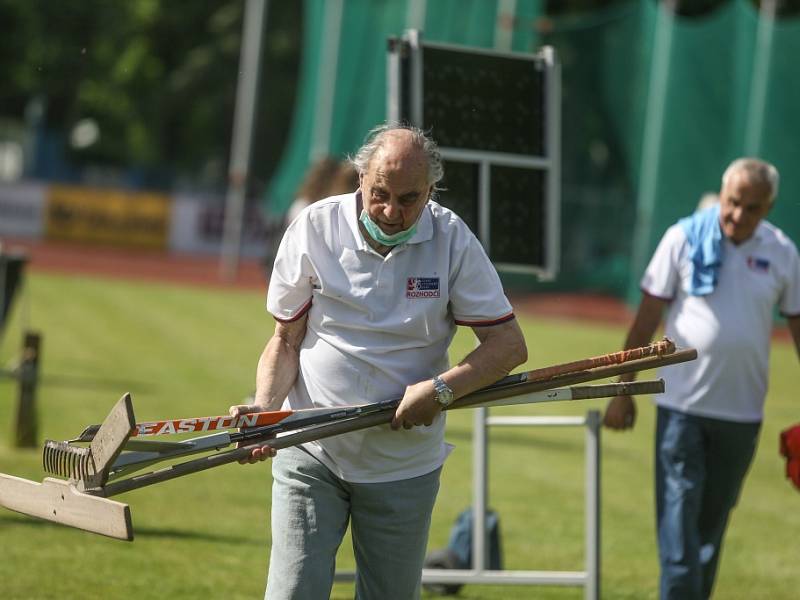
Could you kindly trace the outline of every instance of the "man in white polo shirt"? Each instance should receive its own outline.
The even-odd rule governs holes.
[[[698,360],[665,368],[666,392],[658,397],[656,433],[656,493],[661,599],[693,600],[711,596],[728,516],[735,504],[755,450],[767,388],[768,363],[774,306],[788,319],[789,328],[800,357],[800,261],[796,247],[782,231],[764,220],[778,192],[778,172],[772,165],[756,159],[735,160],[723,175],[719,203],[689,216],[668,229],[655,252],[640,284],[644,295],[625,343],[626,348],[648,343],[660,323],[666,307],[665,334],[680,346],[697,348]],[[611,399],[603,420],[611,429],[628,429],[634,426],[636,410],[630,395]]]
[[[350,522],[357,566],[356,595],[360,598],[408,600],[419,596],[420,576],[441,468],[447,454],[442,408],[458,397],[495,382],[527,359],[525,343],[497,274],[477,240],[460,218],[431,199],[444,172],[436,144],[417,129],[387,125],[375,129],[353,160],[359,174],[359,189],[354,193],[328,198],[309,206],[289,226],[279,248],[269,286],[267,306],[277,325],[258,363],[255,405],[230,407],[233,414],[286,407],[293,409],[354,405],[403,397],[391,425],[371,428],[275,452],[267,446],[254,450],[249,463],[273,456],[272,547],[266,597],[272,599],[328,599],[333,580],[335,555]],[[450,368],[447,353],[457,325],[471,326],[480,343],[460,364]]]

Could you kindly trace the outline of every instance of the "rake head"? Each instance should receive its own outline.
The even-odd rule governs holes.
[[[67,442],[46,440],[43,451],[43,467],[46,472],[65,478],[77,481],[84,481],[96,474],[97,470],[90,448],[75,446]]]

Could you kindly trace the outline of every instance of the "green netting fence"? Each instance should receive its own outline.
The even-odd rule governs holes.
[[[289,143],[265,201],[270,213],[281,214],[293,200],[294,192],[310,162],[324,154],[343,156],[356,150],[368,130],[386,117],[386,40],[410,28],[422,29],[425,40],[488,48],[533,52],[546,43],[554,47],[562,64],[562,240],[560,273],[555,281],[546,283],[505,275],[508,285],[536,290],[590,291],[634,299],[642,270],[666,227],[693,210],[703,193],[718,190],[721,174],[730,160],[743,155],[758,155],[776,164],[782,175],[780,196],[769,218],[796,240],[800,240],[800,176],[795,172],[800,146],[800,18],[759,19],[758,8],[746,0],[731,0],[699,17],[676,16],[654,0],[620,1],[605,9],[570,16],[548,17],[543,0],[442,0],[305,0],[305,35],[299,96]]]

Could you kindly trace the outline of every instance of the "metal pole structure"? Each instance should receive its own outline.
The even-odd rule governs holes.
[[[19,448],[33,448],[38,446],[37,437],[38,430],[37,423],[36,398],[38,383],[39,367],[41,348],[41,336],[38,332],[26,331],[24,338],[22,354],[18,375],[19,379],[19,398],[18,403],[15,436],[15,446]]]
[[[759,13],[755,55],[753,66],[748,112],[748,119],[745,140],[745,154],[755,156],[760,153],[767,93],[770,76],[770,69],[773,47],[773,38],[777,5],[777,0],[762,0]]]
[[[549,164],[547,179],[547,192],[548,196],[547,207],[547,229],[549,233],[547,251],[548,259],[545,268],[545,274],[539,276],[540,281],[548,281],[554,279],[560,263],[561,199],[561,67],[553,47],[547,46],[542,48],[541,53],[549,67],[546,73],[547,86],[546,90],[547,114],[546,124],[547,156]]]
[[[488,545],[486,541],[486,517],[488,494],[488,458],[487,423],[488,409],[484,407],[476,408],[473,417],[473,502],[472,513],[473,525],[472,548],[472,569],[479,573],[486,569]]]
[[[598,600],[600,596],[600,570],[601,566],[600,537],[601,502],[600,471],[600,442],[601,420],[599,411],[594,410],[587,412],[585,435],[585,520],[585,562],[586,578],[584,586],[584,600]]]
[[[657,184],[666,107],[667,86],[670,66],[674,19],[677,0],[664,0],[658,3],[651,66],[649,88],[645,116],[644,134],[637,200],[637,208],[633,240],[633,248],[631,264],[631,281],[636,285],[629,285],[629,290],[638,290],[638,279],[645,267],[652,224],[653,211],[656,201]]]
[[[406,30],[425,30],[425,23],[427,12],[427,0],[410,0],[408,4],[406,16]]]
[[[499,51],[508,52],[512,51],[514,28],[514,17],[516,10],[517,0],[499,0],[497,4],[494,37],[494,49]]]
[[[228,178],[220,268],[221,277],[230,281],[236,277],[239,262],[244,210],[251,150],[251,146],[259,78],[261,47],[264,21],[267,8],[267,0],[246,0],[243,22],[243,37],[240,55],[240,66],[238,78]]]
[[[6,314],[5,316],[6,291],[8,272],[7,264],[10,258],[7,259],[3,254],[2,241],[0,241],[0,342],[2,342],[4,334]],[[10,304],[10,295],[9,293],[8,298]],[[9,314],[10,312],[10,306],[9,307]]]
[[[344,9],[343,0],[328,0],[324,6],[324,19],[323,42],[320,46],[322,57],[320,61],[321,68],[319,73],[316,106],[312,131],[312,141],[310,149],[310,163],[330,154],[330,143],[338,67],[338,60],[343,14]]]

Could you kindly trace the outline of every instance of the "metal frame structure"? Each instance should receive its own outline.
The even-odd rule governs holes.
[[[403,98],[407,97],[410,120],[411,124],[424,129],[427,125],[423,118],[423,64],[425,48],[487,55],[531,62],[532,69],[544,64],[546,118],[544,124],[545,150],[542,155],[528,155],[440,146],[441,157],[445,160],[475,164],[479,167],[478,209],[479,213],[477,236],[491,258],[490,216],[492,211],[490,192],[492,166],[513,167],[545,171],[547,175],[546,204],[547,223],[544,228],[547,234],[544,265],[534,265],[493,261],[497,269],[505,272],[536,275],[540,280],[552,280],[556,275],[560,259],[560,132],[561,73],[554,49],[546,46],[536,55],[480,49],[440,43],[422,42],[420,31],[408,30],[401,40],[390,40],[387,67],[387,113],[389,120],[400,121],[404,118]],[[408,80],[405,82],[401,60],[408,60]]]
[[[471,570],[423,569],[422,584],[466,584],[519,585],[583,586],[585,600],[597,600],[600,596],[600,467],[601,457],[600,442],[601,420],[599,410],[588,411],[585,417],[562,416],[528,417],[522,416],[500,417],[479,417],[478,413],[485,412],[486,408],[477,408],[475,419],[475,434],[473,438],[473,515],[478,517],[473,524],[473,564]],[[585,524],[585,570],[579,571],[491,570],[486,568],[488,548],[486,542],[485,517],[488,495],[485,483],[487,479],[488,426],[581,427],[585,428],[585,500],[584,504]],[[342,571],[335,574],[336,581],[352,581],[355,576],[355,571]]]
[[[423,583],[463,583],[584,586],[586,599],[598,599],[600,584],[600,448],[599,444],[600,418],[598,411],[591,411],[584,417],[490,417],[486,407],[475,410],[473,438],[473,562],[471,570],[423,570]],[[486,569],[488,549],[485,518],[487,503],[488,426],[582,426],[586,428],[586,501],[585,570],[580,572],[516,571],[494,571]],[[421,33],[412,29],[405,33],[401,41],[391,39],[388,54],[387,109],[390,120],[400,121],[406,115],[414,126],[425,128],[423,104],[423,64],[425,47],[528,60],[534,68],[544,66],[544,152],[540,155],[526,155],[446,147],[439,147],[444,160],[472,163],[478,165],[478,238],[491,258],[491,166],[503,166],[541,170],[547,173],[545,204],[547,222],[544,266],[492,261],[499,270],[512,273],[531,274],[542,280],[555,278],[560,256],[560,132],[561,72],[553,47],[545,47],[536,55],[469,48],[421,41]]]

